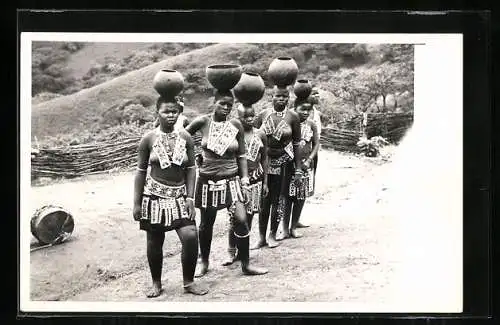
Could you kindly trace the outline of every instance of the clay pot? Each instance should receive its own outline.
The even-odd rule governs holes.
[[[211,65],[206,68],[206,76],[210,84],[215,88],[219,90],[229,90],[233,88],[237,84],[241,77],[242,73],[242,68],[240,65],[230,64],[217,64],[215,65]]]
[[[237,85],[233,88],[233,92],[236,98],[245,106],[249,106],[257,102],[263,97],[265,89],[265,85],[263,80],[259,74],[250,72],[244,72],[241,77]]]
[[[311,93],[312,89],[312,86],[308,80],[304,79],[300,79],[298,80],[297,80],[294,86],[293,90],[296,97],[300,99],[304,99],[308,97]]]
[[[295,81],[297,77],[298,73],[298,67],[294,59],[290,57],[278,57],[272,61],[268,69],[267,74],[272,83],[276,85],[280,88],[283,88],[287,86],[292,85]]]
[[[172,98],[178,95],[182,90],[184,86],[184,79],[182,75],[178,71],[169,69],[162,69],[156,74],[153,80],[153,87],[161,96],[165,97]]]

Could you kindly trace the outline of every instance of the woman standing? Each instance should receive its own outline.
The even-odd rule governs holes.
[[[302,100],[298,99],[295,102],[295,110],[299,116],[300,120],[301,134],[301,139],[298,147],[302,161],[302,171],[304,175],[300,184],[298,186],[293,180],[290,184],[288,193],[291,205],[287,205],[283,220],[283,239],[290,238],[298,238],[303,237],[296,230],[306,198],[312,196],[314,192],[315,177],[314,168],[314,160],[319,149],[319,133],[316,125],[309,117],[313,109],[313,105],[306,99]],[[290,210],[292,217],[290,226]]]
[[[242,103],[237,109],[238,117],[243,127],[247,156],[247,165],[250,182],[249,191],[249,199],[246,205],[247,220],[250,232],[254,213],[260,213],[262,198],[267,196],[268,192],[267,177],[268,164],[267,151],[267,137],[262,131],[254,127],[255,111],[252,106],[245,107]],[[230,230],[228,234],[228,258],[223,263],[224,266],[230,265],[240,258],[236,253],[236,239],[233,228],[234,220],[230,220]]]
[[[275,87],[273,97],[273,107],[260,112],[255,121],[255,127],[259,128],[266,134],[268,142],[268,157],[269,161],[268,178],[269,194],[263,199],[261,212],[259,216],[259,229],[260,239],[253,248],[257,249],[266,245],[272,248],[280,245],[276,240],[276,235],[279,223],[289,203],[287,194],[290,182],[293,175],[293,162],[297,166],[295,177],[297,184],[301,181],[302,170],[300,156],[298,149],[300,138],[300,122],[297,113],[291,110],[286,109],[289,98],[289,93],[288,89],[284,88]],[[270,233],[266,242],[267,225],[270,218]]]
[[[202,133],[201,145],[202,149],[202,157],[196,187],[196,197],[195,206],[201,210],[201,220],[199,228],[199,236],[202,266],[196,276],[203,276],[209,271],[209,258],[213,233],[213,227],[218,210],[226,208],[234,220],[234,233],[239,254],[243,275],[258,275],[267,273],[266,269],[250,266],[249,261],[249,229],[246,217],[245,202],[248,196],[248,188],[250,184],[248,175],[245,144],[244,139],[244,131],[240,121],[236,119],[226,120],[234,104],[233,94],[229,91],[222,91],[218,90],[215,95],[213,112],[195,119],[185,128],[191,135],[198,131]]]
[[[152,278],[152,289],[147,293],[147,297],[158,297],[162,291],[161,281],[165,232],[175,229],[182,245],[181,257],[184,291],[191,294],[200,295],[206,294],[208,290],[194,282],[194,276],[198,251],[198,240],[195,221],[195,212],[193,199],[195,182],[194,147],[191,136],[183,130],[174,130],[174,126],[180,113],[181,107],[176,101],[160,97],[156,104],[159,126],[143,136],[139,143],[137,172],[135,177],[133,214],[134,220],[139,221],[141,230],[147,231],[147,256]],[[151,171],[147,174],[148,162]]]

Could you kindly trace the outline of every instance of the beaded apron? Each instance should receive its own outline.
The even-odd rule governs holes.
[[[186,207],[186,203],[185,199],[186,189],[185,185],[177,186],[168,186],[160,183],[148,175],[145,184],[141,207],[141,220],[149,221],[150,225],[162,225],[166,227],[171,226],[174,221],[185,218],[189,218]]]

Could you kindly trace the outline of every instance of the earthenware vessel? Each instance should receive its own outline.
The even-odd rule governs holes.
[[[263,79],[259,74],[251,72],[244,72],[236,86],[233,88],[233,92],[236,98],[245,106],[250,106],[258,101],[263,97],[265,89],[265,85]]]
[[[274,84],[280,88],[284,88],[290,85],[294,84],[298,74],[298,67],[295,60],[290,57],[278,57],[271,62],[268,69],[267,75],[273,84]]]
[[[207,79],[212,86],[217,89],[222,91],[226,91],[232,89],[239,81],[241,77],[242,73],[242,68],[240,65],[232,64],[214,64],[216,65],[211,65],[206,68],[206,75]]]

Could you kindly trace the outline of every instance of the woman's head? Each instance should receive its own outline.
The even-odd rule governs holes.
[[[214,113],[225,117],[229,115],[233,107],[234,101],[234,97],[231,91],[223,91],[217,90],[215,94],[214,101]]]
[[[295,104],[294,102],[295,110],[299,116],[301,122],[305,121],[308,118],[312,111],[313,107],[310,97],[306,99],[296,99]]]
[[[175,99],[171,99],[163,97],[159,97],[156,104],[156,109],[160,125],[169,126],[173,126],[176,122],[183,108],[181,104],[177,101]]]
[[[237,110],[238,114],[238,118],[242,124],[245,129],[249,129],[253,127],[255,118],[255,109],[251,106],[245,107],[244,105],[240,104],[239,103]]]
[[[313,87],[310,95],[310,99],[313,104],[319,104],[320,97],[318,88],[317,87]]]
[[[273,106],[278,109],[284,109],[288,103],[289,97],[289,92],[287,88],[274,87],[274,91],[273,96],[272,102],[273,100]]]

